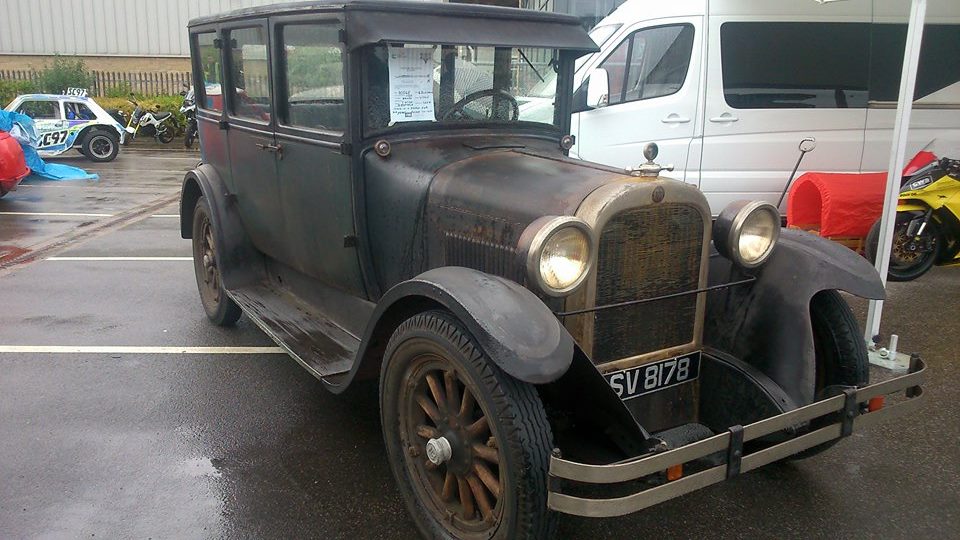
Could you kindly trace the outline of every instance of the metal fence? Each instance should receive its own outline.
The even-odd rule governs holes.
[[[92,87],[87,89],[90,95],[96,97],[103,97],[109,92],[132,92],[148,96],[177,94],[182,90],[184,84],[188,85],[192,84],[190,72],[133,72],[91,71],[92,81]],[[4,80],[38,82],[40,74],[33,70],[0,70],[0,80]]]

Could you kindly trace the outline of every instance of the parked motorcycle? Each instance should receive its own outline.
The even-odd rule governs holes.
[[[183,102],[180,108],[180,113],[183,114],[186,120],[186,125],[184,135],[184,144],[185,148],[191,149],[198,133],[198,129],[196,117],[196,104],[194,90],[192,86],[187,90],[181,91],[180,94],[184,97]]]
[[[159,142],[165,144],[171,143],[175,136],[176,128],[172,112],[150,111],[143,107],[132,96],[126,100],[134,106],[134,110],[128,118],[125,130],[129,135],[126,139],[124,144],[129,144],[142,129],[146,133],[152,133]]]
[[[918,278],[935,265],[949,265],[960,264],[960,160],[940,157],[925,148],[910,164],[901,183],[888,276],[891,281],[908,281]],[[866,238],[865,252],[869,259],[875,262],[880,232],[880,219],[873,224]]]

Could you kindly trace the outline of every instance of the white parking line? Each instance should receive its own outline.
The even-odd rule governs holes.
[[[25,216],[54,217],[113,217],[114,214],[96,213],[77,213],[55,212],[24,212],[6,211],[4,212],[0,212],[0,215]]]
[[[181,216],[178,214],[156,214],[149,217],[156,218],[178,218]]]
[[[141,256],[143,257],[131,256],[77,256],[75,257],[65,256],[63,257],[50,257],[44,260],[51,261],[193,261],[192,257],[171,256],[165,257]]]
[[[26,346],[0,345],[0,353],[42,353],[65,354],[277,354],[286,353],[279,347],[259,346],[237,347],[182,347],[160,346]]]

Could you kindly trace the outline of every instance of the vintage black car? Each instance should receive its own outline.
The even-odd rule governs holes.
[[[195,20],[189,26],[203,163],[185,176],[181,204],[181,236],[191,239],[202,306],[215,325],[232,325],[243,312],[333,392],[343,392],[353,381],[379,378],[381,415],[387,457],[414,521],[425,536],[448,538],[540,538],[552,535],[558,513],[608,517],[632,512],[774,461],[820,451],[856,428],[919,404],[922,363],[917,358],[908,374],[869,387],[867,353],[858,325],[839,290],[867,298],[883,298],[884,290],[875,270],[853,252],[802,232],[780,229],[780,214],[769,204],[742,201],[729,206],[714,223],[705,199],[695,187],[661,176],[652,145],[638,169],[626,171],[570,159],[569,114],[577,99],[570,86],[576,58],[597,49],[574,17],[473,5],[359,1],[276,4]],[[663,76],[655,66],[630,66],[620,84],[644,84]]]

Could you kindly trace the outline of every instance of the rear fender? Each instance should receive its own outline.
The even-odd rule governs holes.
[[[848,248],[801,231],[784,229],[770,260],[750,275],[716,254],[711,258],[710,285],[745,279],[754,274],[756,281],[750,284],[711,292],[708,296],[704,340],[705,344],[731,354],[754,366],[780,386],[797,406],[812,403],[815,397],[816,371],[812,326],[809,310],[811,300],[816,293],[826,290],[841,290],[863,298],[884,299],[885,290],[877,272],[866,260]]]
[[[357,363],[347,380],[359,375],[365,378],[378,373],[385,345],[393,331],[403,320],[421,311],[440,308],[450,312],[463,323],[488,357],[510,376],[532,384],[550,383],[560,377],[569,369],[574,353],[574,341],[556,317],[536,295],[516,283],[472,269],[457,267],[441,267],[423,273],[390,289],[379,302],[365,333]]]
[[[182,185],[180,207],[180,220],[181,238],[191,239],[193,235],[193,222],[196,205],[201,196],[205,197],[210,208],[215,236],[217,262],[224,288],[233,289],[262,279],[265,274],[263,257],[254,247],[244,229],[237,207],[235,196],[230,193],[214,168],[208,164],[202,164],[186,174]]]

